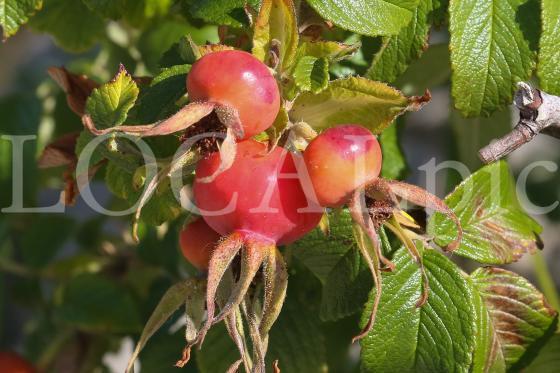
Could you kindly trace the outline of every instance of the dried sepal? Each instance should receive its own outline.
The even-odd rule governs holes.
[[[379,238],[377,234],[375,225],[370,215],[366,203],[364,190],[359,189],[354,192],[349,204],[349,210],[354,221],[356,223],[363,229],[370,239],[375,251],[379,253],[379,259],[389,271],[393,271],[396,265],[382,255],[379,243]]]
[[[241,248],[241,266],[240,275],[232,290],[231,294],[227,302],[221,310],[220,314],[215,319],[211,320],[209,315],[207,322],[211,322],[215,323],[220,321],[230,313],[234,309],[240,305],[257,273],[270,250],[271,244],[257,239],[249,238],[245,240],[242,250]]]
[[[286,296],[288,281],[288,275],[287,266],[282,256],[277,247],[271,247],[269,252],[263,264],[264,292],[264,297],[262,314],[259,326],[259,331],[261,338],[265,339],[274,323],[279,315]]]
[[[175,364],[176,367],[184,367],[189,362],[191,354],[192,347],[197,343],[199,331],[203,325],[206,308],[205,297],[205,291],[206,287],[204,281],[196,279],[191,279],[191,287],[189,292],[186,297],[185,304],[185,315],[186,319],[185,328],[185,336],[186,344],[183,350],[181,358]]]
[[[213,111],[217,104],[212,102],[194,102],[187,105],[170,117],[164,120],[152,124],[140,125],[122,125],[104,129],[98,129],[90,116],[86,114],[82,116],[82,121],[84,125],[89,131],[98,136],[116,132],[120,132],[142,137],[159,136],[172,134],[186,129],[199,121],[208,115]]]
[[[240,359],[231,364],[231,366],[227,369],[226,373],[233,373],[237,372],[240,366],[243,362],[243,361],[244,360]]]
[[[417,247],[406,231],[402,228],[398,220],[393,216],[385,225],[395,234],[404,245],[407,250],[418,266],[423,280],[422,294],[416,303],[416,307],[420,307],[424,305],[427,301],[429,296],[429,282],[423,261],[422,256]]]
[[[379,253],[375,250],[371,251],[368,242],[365,238],[365,233],[359,225],[355,227],[357,245],[363,257],[367,264],[372,276],[376,290],[372,309],[368,318],[366,324],[359,334],[353,337],[352,342],[353,343],[367,336],[372,329],[375,323],[377,313],[379,306],[382,293],[382,279],[379,258]]]
[[[443,200],[423,189],[417,186],[398,181],[390,180],[386,181],[392,193],[393,193],[399,197],[411,202],[419,206],[435,210],[444,214],[453,221],[457,228],[457,237],[443,249],[449,252],[455,250],[459,245],[462,239],[463,233],[461,224],[455,213],[447,206]]]
[[[227,129],[226,136],[220,147],[219,151],[220,157],[220,163],[219,167],[215,170],[213,174],[205,177],[200,177],[196,180],[201,183],[210,183],[214,181],[218,176],[231,167],[234,162],[237,150],[237,144],[233,129],[229,127]]]
[[[240,360],[243,362],[246,372],[250,372],[252,369],[252,361],[249,355],[246,342],[245,337],[243,322],[241,312],[239,307],[236,307],[233,312],[226,316],[224,320],[228,333],[234,342],[240,354],[241,358]]]
[[[240,119],[238,111],[234,108],[227,105],[217,104],[215,108],[215,112],[218,118],[223,125],[227,128],[232,130],[234,135],[239,139],[243,139],[245,135],[242,123]]]
[[[253,361],[254,361],[252,373],[265,373],[265,366],[266,344],[261,337],[259,330],[259,311],[256,302],[243,301],[241,305],[246,320],[248,325],[253,347]]]
[[[243,244],[243,238],[239,233],[234,232],[219,243],[212,254],[209,265],[207,281],[206,303],[207,309],[207,319],[205,324],[199,334],[199,343],[202,344],[206,334],[212,325],[214,320],[214,316],[216,308],[216,295],[221,281],[234,258],[242,248]]]

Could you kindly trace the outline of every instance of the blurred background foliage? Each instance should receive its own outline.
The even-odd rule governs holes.
[[[132,244],[129,217],[118,218],[99,215],[80,201],[63,214],[0,214],[0,349],[17,350],[43,370],[67,372],[101,372],[122,371],[142,327],[165,290],[180,278],[196,272],[180,257],[177,240],[183,217],[157,228],[141,226],[141,245]],[[36,141],[27,141],[24,150],[24,206],[50,206],[57,202],[62,184],[61,169],[37,170],[37,157],[48,142],[63,134],[81,130],[80,118],[69,110],[64,94],[47,75],[47,67],[64,65],[72,72],[85,74],[102,83],[115,75],[120,62],[137,77],[157,74],[161,57],[180,37],[189,34],[196,43],[217,42],[219,29],[211,23],[224,23],[236,28],[247,25],[243,15],[233,11],[216,21],[201,1],[143,0],[108,1],[102,15],[121,20],[108,22],[85,5],[88,1],[50,0],[30,24],[0,47],[0,134],[37,136]],[[482,166],[475,153],[496,136],[506,133],[517,120],[509,109],[486,118],[464,119],[450,104],[450,70],[447,31],[443,28],[431,32],[429,49],[393,83],[407,95],[420,94],[427,88],[432,91],[433,101],[419,112],[407,114],[398,120],[397,132],[385,136],[398,135],[407,165],[405,179],[425,187],[426,178],[421,166],[431,161],[457,160],[467,165],[472,172]],[[307,333],[319,328],[326,343],[324,349],[313,346],[304,351],[287,352],[325,355],[333,372],[349,372],[358,370],[358,346],[352,346],[344,355],[338,352],[357,331],[357,314],[336,322],[320,322],[316,315],[304,319],[310,324],[301,326]],[[512,266],[536,284],[560,287],[560,211],[558,207],[545,216],[536,217],[544,227],[545,263],[554,275],[552,284],[545,270],[534,271],[533,259],[527,257]],[[147,346],[140,357],[142,372],[176,371],[171,364],[179,358],[183,344],[183,329],[173,326],[180,317],[179,312]],[[275,328],[276,338],[283,338],[282,328],[295,326],[292,301],[306,305],[295,312],[319,315],[320,285],[308,286],[318,281],[293,260],[287,309]],[[332,39],[355,41],[361,39],[362,48],[354,58],[331,67],[331,75],[364,74],[381,44],[379,39],[359,36],[334,28]],[[509,163],[515,173],[534,160],[560,161],[557,139],[541,136],[509,157]],[[537,168],[529,175],[528,196],[536,204],[548,205],[559,199],[560,173]],[[0,207],[7,207],[12,200],[12,150],[9,141],[0,140]],[[230,343],[213,330],[206,343],[204,352],[195,358],[205,370],[220,371],[213,349],[222,350],[219,343]],[[103,169],[93,180],[93,192],[102,205],[110,209],[120,209],[124,203],[106,190]],[[444,197],[459,180],[459,174],[444,169],[437,174],[436,194]],[[531,12],[539,11],[528,6],[520,15],[532,20]],[[196,371],[196,364],[189,364],[185,371]],[[537,257],[537,268],[543,268],[542,258]],[[299,372],[307,367],[291,367]],[[38,33],[48,31],[53,37]]]

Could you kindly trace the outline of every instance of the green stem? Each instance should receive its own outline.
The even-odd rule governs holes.
[[[555,310],[560,310],[560,299],[553,279],[548,268],[545,260],[541,252],[538,252],[532,255],[535,274],[540,287],[547,300]]]

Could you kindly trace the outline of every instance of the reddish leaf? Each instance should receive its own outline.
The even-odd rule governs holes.
[[[72,111],[81,116],[85,113],[85,103],[94,88],[98,88],[99,84],[90,79],[86,76],[71,73],[63,67],[49,67],[48,72],[52,79],[56,81],[59,86],[63,89],[67,96],[67,102]]]

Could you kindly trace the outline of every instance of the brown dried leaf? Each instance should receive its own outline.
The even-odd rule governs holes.
[[[71,73],[63,67],[50,67],[47,72],[51,77],[63,90],[67,96],[67,102],[72,111],[73,111],[80,116],[84,115],[85,111],[85,104],[93,89],[97,88],[100,85],[86,76]]]
[[[71,164],[77,161],[75,150],[76,142],[80,132],[75,132],[73,133],[65,134],[48,145],[43,151],[38,161],[38,167],[43,169],[48,168],[60,167]]]

